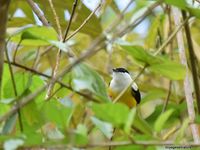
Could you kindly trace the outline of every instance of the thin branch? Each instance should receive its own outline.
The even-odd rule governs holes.
[[[188,45],[190,61],[192,74],[194,87],[195,91],[197,104],[198,112],[200,115],[200,89],[199,84],[198,75],[195,62],[196,58],[195,57],[193,45],[192,41],[191,36],[190,30],[188,22],[187,21],[185,25],[184,25],[186,37]],[[182,11],[183,20],[184,19],[187,17],[187,16],[185,11]]]
[[[172,81],[170,79],[169,84],[168,93],[163,106],[162,113],[164,113],[166,109],[170,98],[172,86]]]
[[[57,15],[56,11],[53,4],[52,0],[48,0],[48,1],[50,5],[50,7],[53,13],[56,23],[57,29],[58,29],[58,33],[60,41],[63,41],[62,34],[62,32],[58,16]],[[56,62],[55,66],[53,70],[53,73],[52,78],[55,78],[56,74],[57,75],[59,68],[60,61],[61,57],[61,51],[59,48],[57,54],[56,58]],[[47,91],[45,100],[46,99],[47,101],[51,95],[54,85],[55,84],[51,83],[48,88]]]
[[[45,17],[36,5],[32,0],[26,0],[28,4],[29,4],[33,11],[39,19],[43,24],[45,26],[50,26],[49,23]]]
[[[8,65],[10,73],[11,79],[11,80],[13,87],[15,97],[17,97],[18,96],[17,91],[16,84],[13,71],[10,61],[9,56],[7,48],[5,51],[7,62],[8,60]],[[19,123],[20,131],[23,132],[23,125],[21,116],[21,112],[19,108],[17,112],[18,115],[18,119]],[[16,103],[18,103],[17,101]]]
[[[69,30],[71,26],[71,25],[74,15],[78,1],[79,0],[74,0],[73,6],[71,14],[70,19],[67,26],[64,36],[63,41],[64,43],[66,40],[66,38],[68,34]]]
[[[79,32],[90,19],[101,6],[101,3],[99,3],[99,4],[91,13],[84,21],[74,32],[67,37],[66,37],[65,41],[69,40],[71,38]]]
[[[60,25],[59,18],[54,7],[52,0],[48,0],[49,4],[53,14],[56,24],[59,37],[60,40],[62,40],[62,30]]]

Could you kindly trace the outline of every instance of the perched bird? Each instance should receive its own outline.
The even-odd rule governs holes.
[[[117,68],[113,69],[112,79],[109,86],[109,95],[113,101],[114,100],[115,100],[122,91],[124,91],[124,93],[119,97],[118,102],[120,102],[124,103],[131,108],[135,106],[140,103],[141,97],[137,84],[133,81],[129,73],[126,69],[122,68]],[[127,89],[126,91],[123,90]],[[130,85],[132,86],[129,86]]]

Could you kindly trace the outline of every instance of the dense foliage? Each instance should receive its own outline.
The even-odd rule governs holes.
[[[200,17],[199,0],[193,1],[177,0],[136,0],[132,1],[108,0],[100,1],[78,0],[11,0],[8,9],[3,68],[0,103],[0,146],[7,150],[20,148],[24,149],[28,148],[79,149],[113,149],[117,150],[144,149],[152,150],[174,145],[185,145],[189,147],[198,146],[200,132],[193,130],[199,128],[198,105],[200,101],[198,94],[199,79],[200,43]],[[128,69],[140,89],[142,96],[141,103],[135,108],[130,109],[122,103],[113,103],[107,93],[109,83],[111,79],[112,68],[123,67]],[[180,32],[183,39],[181,45]],[[185,61],[182,53],[186,55]],[[180,20],[178,25],[176,20]]]

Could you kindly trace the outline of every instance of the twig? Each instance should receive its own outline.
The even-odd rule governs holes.
[[[58,16],[57,15],[56,11],[53,4],[52,0],[48,0],[50,7],[53,13],[55,19],[58,32],[60,42],[61,41],[63,41],[62,34],[62,32]],[[60,61],[61,55],[61,51],[59,48],[57,54],[56,58],[56,62],[55,66],[53,70],[53,73],[52,78],[55,78],[56,74],[57,75],[59,68]],[[51,84],[49,84],[46,95],[46,99],[45,97],[46,100],[49,99],[49,98],[51,95],[54,85],[52,82]]]
[[[169,85],[167,97],[165,100],[162,111],[162,113],[164,113],[166,109],[170,98],[172,86],[172,81],[170,79],[169,84]]]
[[[185,54],[185,50],[183,36],[182,32],[181,31],[177,33],[177,40],[179,52],[179,56],[182,64],[186,67],[186,76],[184,80],[184,88],[186,99],[188,114],[191,123],[190,125],[194,141],[196,142],[194,143],[198,143],[200,142],[200,138],[198,132],[199,134],[198,127],[198,126],[194,124],[195,114],[194,106],[193,102],[192,89],[190,82],[189,75],[189,71],[187,63]],[[179,23],[180,25],[180,11],[176,8],[172,8],[173,16],[174,16],[174,20],[176,27]]]
[[[165,99],[162,111],[162,113],[164,113],[167,107],[168,103],[170,99],[172,87],[172,80],[169,80],[168,93],[166,99]],[[171,7],[170,6],[166,6],[166,9],[168,9],[168,14],[167,12],[168,16],[167,14],[168,18],[169,28],[168,35],[170,35],[172,31],[172,27],[171,12]],[[173,58],[173,39],[170,43],[169,47],[170,57],[172,60]]]
[[[91,13],[84,21],[74,32],[67,37],[66,37],[65,41],[69,40],[71,38],[79,32],[90,19],[101,6],[101,3],[99,3],[99,4]]]
[[[4,58],[5,44],[6,30],[6,26],[8,14],[8,9],[10,2],[10,0],[1,0],[0,3],[0,12],[1,16],[0,23],[0,100],[1,98],[1,91],[3,76],[3,64],[4,64],[3,62]]]
[[[188,45],[190,61],[192,73],[193,81],[196,97],[198,112],[200,115],[200,89],[199,84],[198,75],[195,62],[196,58],[195,57],[193,45],[192,41],[191,36],[190,30],[188,22],[187,21],[185,25],[184,25],[186,37]],[[186,12],[183,9],[182,13],[183,19],[187,18]]]
[[[18,43],[14,52],[13,58],[13,62],[16,62],[16,58],[19,47],[22,41],[22,39],[20,39],[19,43]]]
[[[18,96],[17,91],[16,84],[13,72],[9,57],[8,51],[6,48],[5,52],[7,61],[8,61],[8,65],[10,73],[11,79],[11,80],[13,87],[15,97],[17,97]],[[19,123],[20,131],[23,132],[23,125],[21,116],[21,112],[19,108],[17,112],[18,116],[18,119]],[[16,103],[18,103],[17,101]],[[7,47],[7,44],[6,45]]]
[[[73,6],[71,14],[70,19],[67,26],[64,36],[63,41],[64,43],[66,40],[66,38],[68,34],[72,21],[72,20],[74,16],[75,11],[78,1],[79,0],[74,0]]]
[[[45,17],[39,9],[32,0],[26,0],[27,2],[30,6],[39,19],[43,24],[44,25],[46,26],[50,26],[49,23]]]

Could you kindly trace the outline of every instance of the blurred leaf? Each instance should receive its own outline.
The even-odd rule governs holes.
[[[16,114],[15,114],[11,116],[6,120],[2,130],[2,134],[8,134],[12,133],[15,127],[18,115]]]
[[[196,16],[199,20],[200,18],[200,9],[198,8],[194,8],[188,7],[187,9],[191,15]]]
[[[148,68],[151,70],[151,71],[164,76],[172,80],[181,80],[185,78],[186,71],[184,66],[178,63],[172,62],[168,62],[170,63],[166,62],[166,63],[164,62],[165,63],[153,65]]]
[[[196,115],[195,119],[195,123],[198,124],[200,124],[200,115]]]
[[[21,139],[10,139],[6,141],[3,146],[4,148],[4,150],[16,150],[16,149],[24,144],[24,141]]]
[[[181,9],[186,9],[187,5],[186,1],[185,0],[181,0],[175,1],[177,0],[165,0],[165,4],[166,2],[167,4],[175,6]]]
[[[167,94],[165,90],[161,89],[157,89],[159,88],[155,89],[157,88],[153,89],[147,90],[149,91],[145,94],[147,95],[144,95],[141,101],[141,104],[143,104],[149,101],[154,100],[161,98],[165,98]]]
[[[146,135],[150,135],[151,137],[152,133],[153,133],[151,128],[147,121],[142,118],[139,113],[136,113],[135,118],[133,122],[133,126],[139,130]]]
[[[95,117],[92,117],[91,119],[92,121],[99,130],[109,139],[112,137],[113,133],[113,129],[111,124],[100,120]]]
[[[85,125],[81,124],[80,123],[77,127],[76,131],[75,132],[84,136],[87,136],[87,127]]]
[[[28,24],[32,24],[34,22],[28,18],[14,17],[12,19],[11,17],[8,21],[8,27],[19,27],[24,26]]]
[[[154,128],[156,132],[160,132],[163,128],[168,119],[172,114],[174,111],[174,109],[170,109],[168,110],[159,116],[156,121],[154,125]]]
[[[64,139],[64,135],[62,133],[57,127],[54,123],[49,122],[47,123],[42,127],[42,131],[43,133],[48,139],[53,140],[60,140]]]
[[[157,64],[161,62],[161,59],[152,55],[145,51],[143,47],[141,46],[125,45],[121,45],[121,47],[128,51],[129,54],[136,60],[141,63],[143,63],[144,66],[146,64],[150,65]]]
[[[94,94],[96,96],[97,96],[100,101],[102,101],[106,102],[110,101],[108,97],[105,84],[103,80],[96,71],[92,70],[90,67],[85,64],[80,64],[76,66],[75,66],[72,71],[73,71],[73,85],[75,90],[78,91],[84,90],[88,90]]]
[[[158,15],[157,17],[152,20],[151,27],[150,26],[148,34],[145,40],[145,46],[148,48],[155,48],[156,44],[155,40],[156,41],[157,39],[156,38],[158,35],[158,31],[160,27],[161,23],[161,19],[165,17],[164,16]]]
[[[43,104],[43,108],[42,106],[40,110],[41,111],[44,118],[46,122],[51,122],[56,124],[59,128],[63,128],[66,127],[67,124],[70,119],[73,112],[73,108],[67,107],[60,103],[59,101],[53,99]]]
[[[156,73],[164,76],[172,80],[179,80],[184,79],[185,75],[185,68],[184,66],[180,64],[169,60],[163,57],[159,56],[154,56],[143,49],[144,48],[140,46],[136,46],[126,45],[127,46],[122,45],[121,47],[122,47],[129,52],[130,55],[136,60],[144,65],[146,64],[151,66],[149,66],[149,69],[152,71]]]
[[[188,127],[190,122],[189,118],[186,118],[183,122],[181,128],[180,128],[176,137],[176,142],[180,142],[182,138],[183,140],[185,133],[185,132]]]
[[[11,37],[11,41],[19,43],[22,45],[31,46],[44,46],[52,44],[53,45],[66,52],[69,50],[67,50],[67,46],[66,44],[61,42],[57,40],[57,35],[56,31],[52,28],[50,27],[38,26],[34,26],[32,27],[26,28],[20,32],[15,35]]]
[[[136,108],[132,108],[128,116],[128,118],[124,127],[124,130],[126,134],[130,134],[132,126],[133,123],[135,118],[136,112]]]
[[[93,103],[91,106],[92,109],[96,117],[104,121],[112,123],[114,126],[118,126],[119,127],[125,125],[129,115],[129,108],[125,105],[121,103],[117,103],[115,104],[111,103],[101,104],[97,104]]]

